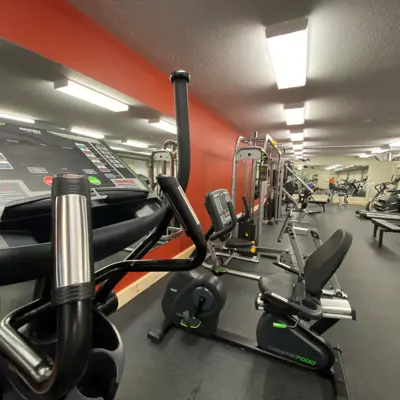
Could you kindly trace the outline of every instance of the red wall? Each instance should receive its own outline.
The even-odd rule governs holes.
[[[168,76],[162,73],[103,29],[97,25],[64,0],[6,0],[1,3],[1,13],[0,36],[19,45],[65,65],[132,97],[166,114],[173,115],[174,111],[172,86],[169,82]],[[192,159],[190,179],[187,195],[205,230],[210,223],[203,205],[205,193],[216,188],[231,188],[232,155],[236,139],[240,133],[190,94],[191,150]],[[191,242],[186,238],[180,238],[150,253],[151,257],[157,258],[174,256],[189,246]],[[123,287],[138,278],[141,274],[132,274],[119,287]],[[196,81],[196,76],[192,76],[192,80]]]

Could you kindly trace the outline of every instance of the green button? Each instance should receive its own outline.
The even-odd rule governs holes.
[[[100,185],[101,183],[101,181],[97,178],[93,176],[89,176],[88,179],[90,183],[96,185]]]

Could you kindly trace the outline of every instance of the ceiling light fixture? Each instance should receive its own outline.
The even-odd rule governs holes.
[[[96,105],[114,112],[118,112],[127,111],[129,108],[129,106],[123,103],[103,94],[84,86],[72,81],[68,80],[62,80],[64,81],[54,82],[54,89],[80,99]]]
[[[111,149],[115,151],[117,151],[129,153],[135,154],[146,155],[150,156],[152,154],[149,152],[141,152],[133,151],[118,147],[110,146]]]
[[[370,152],[373,154],[379,154],[389,151],[389,149],[379,148],[375,148],[377,149],[374,149]]]
[[[272,62],[278,89],[283,89],[295,87],[305,86],[306,82],[307,64],[308,30],[308,23],[307,19],[298,19],[287,22],[278,24],[267,28],[266,35],[269,52]]]
[[[342,165],[333,165],[326,167],[325,170],[332,170],[341,166]]]
[[[302,159],[303,157],[303,155],[296,155],[296,159]]]
[[[364,154],[360,154],[359,157],[360,158],[368,158],[372,156],[372,154],[362,153]]]
[[[304,139],[304,132],[302,131],[300,132],[290,132],[291,137],[291,141],[294,142],[302,142]]]
[[[300,144],[294,143],[293,142],[293,147],[294,151],[299,150],[303,150],[303,143],[298,143]]]
[[[149,144],[147,143],[135,140],[128,140],[125,142],[121,144],[123,144],[134,147],[141,148],[148,148]]]
[[[0,113],[0,119],[6,119],[18,121],[27,123],[31,123],[31,124],[35,123],[35,120],[28,118],[16,115],[4,113]]]
[[[389,144],[390,147],[400,147],[400,140],[397,140]]]
[[[289,104],[284,106],[284,112],[287,126],[288,125],[300,125],[304,124],[305,118],[305,108],[304,103],[297,103],[295,104]]]
[[[103,139],[105,136],[102,134],[97,132],[91,131],[90,131],[76,127],[72,127],[74,128],[71,128],[71,132],[76,134],[88,137],[99,139]]]
[[[165,131],[175,134],[177,134],[177,126],[174,124],[165,120],[159,119],[153,119],[148,121],[149,124],[158,128]]]

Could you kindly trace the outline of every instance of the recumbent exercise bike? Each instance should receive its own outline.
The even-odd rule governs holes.
[[[221,279],[209,271],[198,269],[188,272],[179,272],[174,274],[167,285],[162,301],[162,307],[165,317],[161,329],[148,331],[148,338],[155,343],[160,343],[173,326],[210,338],[215,338],[243,348],[276,358],[319,373],[330,378],[337,398],[348,399],[349,394],[343,368],[340,350],[327,342],[321,335],[337,321],[326,321],[321,303],[322,289],[341,264],[352,243],[352,235],[342,230],[338,230],[320,247],[308,257],[303,274],[296,276],[297,282],[290,289],[290,293],[278,294],[269,289],[273,286],[272,278],[261,277],[258,284],[260,292],[255,299],[256,308],[263,311],[258,323],[256,331],[257,343],[233,333],[218,329],[219,315],[225,304],[227,297],[227,292]],[[213,224],[205,236],[209,242],[222,238],[234,229],[237,221],[233,206],[227,190],[221,189],[209,193],[206,197],[206,207]],[[213,251],[213,246],[208,246],[209,251]]]

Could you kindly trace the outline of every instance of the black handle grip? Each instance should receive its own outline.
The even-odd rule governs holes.
[[[53,179],[51,193],[53,199],[57,197],[72,194],[80,195],[90,199],[90,191],[88,179],[85,175],[70,173],[60,174],[56,175]]]
[[[250,217],[251,213],[250,207],[246,196],[243,196],[242,199],[243,203],[246,216]]]
[[[233,203],[231,202],[227,202],[227,204],[229,211],[231,219],[231,222],[224,228],[219,231],[216,232],[210,236],[210,240],[212,241],[216,240],[230,232],[236,227],[237,222],[237,218],[234,209]]]
[[[174,86],[174,91],[175,109],[177,130],[178,152],[179,153],[178,160],[178,181],[185,193],[189,181],[191,160],[190,153],[190,132],[189,121],[188,98],[188,84],[190,80],[190,74],[182,70],[177,70],[170,75],[170,80]]]

